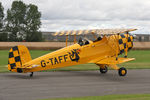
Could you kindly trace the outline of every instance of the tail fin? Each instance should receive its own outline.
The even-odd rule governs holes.
[[[31,59],[32,61],[28,48],[22,45],[17,45],[19,46],[12,47],[9,52],[8,66],[8,70],[15,72],[17,72],[17,67],[21,67],[24,63],[29,62]]]

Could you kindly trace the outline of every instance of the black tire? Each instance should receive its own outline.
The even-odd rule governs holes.
[[[127,72],[126,68],[122,67],[118,70],[119,77],[120,76],[126,76]]]
[[[33,77],[33,72],[31,72],[30,75],[30,77]]]
[[[107,73],[108,69],[106,65],[104,68],[100,68],[99,70],[102,74]]]

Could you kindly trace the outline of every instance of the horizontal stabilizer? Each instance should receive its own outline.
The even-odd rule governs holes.
[[[116,57],[110,57],[112,58],[107,58],[99,61],[95,63],[98,64],[120,64],[125,62],[129,62],[130,61],[135,60],[135,58],[118,58],[116,61]]]
[[[28,65],[26,64],[20,67],[17,68],[25,69],[29,69],[41,66],[39,65]]]

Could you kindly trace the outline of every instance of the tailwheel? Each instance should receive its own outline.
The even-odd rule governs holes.
[[[99,70],[102,74],[107,73],[108,69],[106,65],[102,68],[101,69],[101,66]]]
[[[30,77],[33,77],[33,72],[31,72],[30,75]]]
[[[119,68],[118,72],[119,76],[126,76],[127,72],[126,68],[122,67],[120,68]]]

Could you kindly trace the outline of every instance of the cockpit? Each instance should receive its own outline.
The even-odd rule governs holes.
[[[89,40],[85,38],[83,40],[80,36],[78,43],[80,46],[86,45],[90,44],[90,41]]]
[[[102,37],[100,36],[94,41],[92,42],[96,42],[102,40]]]
[[[87,45],[91,43],[89,42],[96,42],[102,40],[102,37],[98,37],[96,40],[92,41],[88,40],[87,38],[83,38],[83,40],[80,36],[78,43],[80,46]]]

